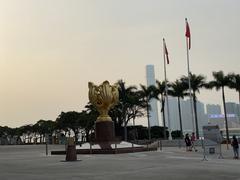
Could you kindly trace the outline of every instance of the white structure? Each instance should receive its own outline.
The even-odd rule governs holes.
[[[151,128],[153,126],[159,126],[158,114],[157,101],[156,99],[152,99],[150,102],[151,109],[149,113],[150,117],[150,124]],[[147,65],[146,68],[146,74],[147,82],[147,86],[154,85],[156,85],[156,81],[155,77],[154,66],[152,65]]]

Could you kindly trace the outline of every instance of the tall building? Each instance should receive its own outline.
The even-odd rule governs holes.
[[[221,114],[221,106],[219,105],[212,104],[208,104],[207,103],[206,108],[207,115],[216,114]]]
[[[208,117],[209,118],[209,122],[214,125],[218,125],[221,129],[225,129],[225,115],[223,114],[213,114]],[[228,126],[229,129],[234,128],[240,128],[239,120],[236,114],[227,114],[227,118]]]
[[[157,101],[156,99],[152,99],[150,102],[150,104],[151,108],[149,113],[150,117],[150,126],[159,126],[158,114]],[[147,65],[146,68],[146,74],[147,82],[147,86],[156,85],[156,81],[155,77],[154,66],[152,65]]]
[[[204,104],[202,102],[198,101],[197,102],[197,110],[198,124],[200,136],[202,133],[202,127],[208,124],[208,119],[206,113],[205,115],[205,111]]]
[[[180,130],[179,116],[178,105],[177,98],[169,96],[168,95],[169,108],[169,112],[171,127],[172,130]],[[166,125],[168,128],[168,120],[167,107],[165,102],[165,110],[164,108],[165,116]]]
[[[226,108],[227,114],[234,114],[239,115],[239,110],[240,112],[239,106],[240,105],[233,102],[226,102]]]
[[[191,132],[192,132],[193,125],[192,124],[192,116],[191,111],[190,100],[188,99],[184,100],[182,99],[180,100],[181,112],[182,121],[183,131],[184,133]],[[169,99],[169,110],[171,125],[172,130],[180,130],[180,125],[179,114],[177,98],[169,96],[168,101]],[[198,101],[197,102],[197,111],[198,125],[200,136],[202,133],[202,128],[203,126],[208,124],[208,118],[205,112],[204,104],[202,102]],[[167,121],[167,111],[165,107],[165,113],[166,119]],[[168,126],[168,122],[166,121],[166,126]],[[195,118],[194,120],[194,125],[195,123]]]
[[[193,125],[192,124],[192,117],[191,110],[190,101],[189,99],[187,100],[182,100],[181,102],[181,106],[182,122],[183,128],[185,132],[192,132]]]
[[[183,131],[186,132],[192,132],[193,126],[192,117],[192,113],[191,109],[190,100],[188,99],[186,100],[182,100],[181,103],[182,122],[183,127]],[[204,104],[202,102],[198,101],[197,102],[197,109],[198,127],[200,135],[202,134],[202,126],[206,125],[208,122],[207,116],[206,116],[204,108]],[[194,120],[194,125],[195,123],[195,118]]]
[[[226,102],[226,110],[227,114],[234,114],[238,120],[239,118],[240,120],[240,108],[239,104],[237,104],[233,102]]]

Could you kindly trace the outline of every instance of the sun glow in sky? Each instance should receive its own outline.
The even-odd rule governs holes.
[[[81,111],[88,102],[88,80],[97,84],[107,80],[113,83],[120,79],[126,81],[127,85],[133,85],[146,84],[145,65],[150,64],[155,65],[156,79],[164,80],[163,71],[162,38],[166,39],[169,53],[170,63],[167,67],[168,80],[173,81],[182,75],[187,75],[185,33],[185,17],[187,17],[191,28],[192,40],[192,48],[190,52],[190,67],[192,72],[196,74],[204,74],[210,81],[212,72],[222,70],[226,73],[232,72],[239,73],[240,65],[239,37],[240,27],[240,0],[204,0],[198,1],[180,0],[171,0],[167,1],[159,0],[68,0],[0,0],[0,126],[6,125],[14,127],[30,123],[34,123],[40,119],[49,119],[54,120],[63,111]],[[198,96],[199,100],[205,103],[221,104],[221,92],[202,90]],[[238,102],[237,92],[231,90],[226,90],[226,101]]]

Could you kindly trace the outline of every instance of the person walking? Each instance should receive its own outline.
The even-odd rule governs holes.
[[[185,136],[186,152],[187,151],[192,151],[191,146],[191,142],[188,132]]]
[[[195,146],[196,137],[194,132],[192,132],[191,139],[191,149],[194,149],[195,152],[197,152],[197,150]]]
[[[233,139],[232,140],[231,145],[233,148],[234,155],[234,159],[238,159],[239,157],[239,146],[238,141],[235,135],[233,135]]]

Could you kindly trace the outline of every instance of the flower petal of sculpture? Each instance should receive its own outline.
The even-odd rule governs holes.
[[[90,102],[94,105],[100,114],[98,118],[97,117],[97,121],[112,121],[110,116],[108,115],[108,111],[114,106],[118,103],[119,97],[118,87],[116,83],[112,86],[110,85],[108,81],[104,81],[101,85],[97,86],[95,85],[91,82],[88,83],[89,91],[89,98]]]

